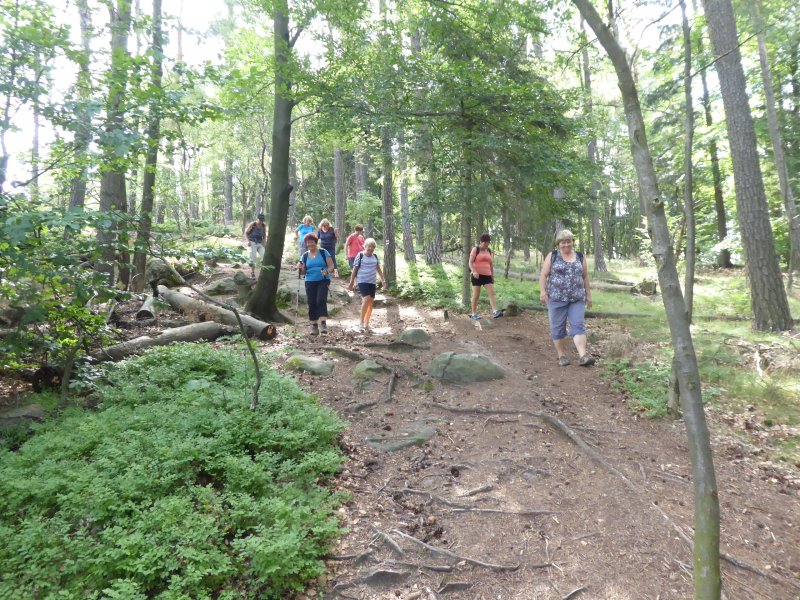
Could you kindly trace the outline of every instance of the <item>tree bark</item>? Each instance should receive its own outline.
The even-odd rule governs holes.
[[[346,231],[345,218],[345,196],[344,173],[344,166],[343,151],[338,148],[334,150],[334,194],[335,200],[334,215],[334,227],[341,234]]]
[[[757,35],[760,62],[764,87],[769,132],[772,145],[774,161],[778,176],[781,196],[783,200],[789,230],[790,246],[790,255],[789,259],[790,271],[790,282],[792,278],[792,272],[800,271],[800,220],[789,177],[781,132],[777,114],[775,96],[766,47],[763,22],[761,16],[761,0],[754,0],[752,5]]]
[[[693,191],[693,165],[692,156],[694,133],[694,109],[692,95],[692,52],[691,35],[686,10],[685,0],[679,0],[682,13],[682,27],[684,46],[684,97],[685,127],[683,173],[684,177],[683,193],[686,234],[684,298],[688,320],[692,323],[693,305],[693,291],[696,257],[696,246],[695,215]]]
[[[233,225],[234,218],[233,211],[233,157],[227,156],[225,160],[224,182],[223,186],[224,202],[224,223],[227,227]]]
[[[103,155],[102,174],[100,189],[100,211],[105,213],[116,212],[125,213],[127,206],[126,181],[127,155],[114,146],[113,140],[120,137],[124,129],[124,98],[127,85],[127,65],[129,58],[127,44],[131,13],[131,4],[126,0],[118,0],[117,5],[109,5],[111,38],[111,60],[109,88],[106,105],[107,114],[105,127],[106,139],[103,145]],[[123,256],[118,256],[115,244],[127,243],[126,235],[119,238],[120,229],[118,218],[112,215],[112,226],[97,228],[97,241],[102,250],[102,264],[98,266],[98,270],[107,274],[111,285],[115,282],[115,260],[122,262]]]
[[[267,243],[262,264],[267,267],[262,269],[246,309],[263,319],[280,322],[287,320],[277,309],[277,292],[286,232],[289,198],[292,188],[289,182],[289,170],[291,135],[291,116],[295,103],[292,97],[292,82],[289,78],[289,63],[292,51],[292,42],[289,35],[288,5],[286,0],[279,0],[275,3],[273,19],[275,68],[274,81],[274,102],[272,147],[273,151],[270,175],[272,186]]]
[[[411,212],[410,214],[407,167],[407,151],[405,145],[405,139],[402,130],[399,135],[400,156],[399,160],[400,180],[400,203],[402,224],[403,246],[405,263],[412,263],[416,261],[413,236],[412,235]]]
[[[148,294],[145,298],[142,305],[135,315],[136,321],[155,318],[157,311],[155,303],[155,298],[152,294]]]
[[[158,285],[159,296],[163,297],[171,306],[185,314],[191,314],[202,320],[208,319],[228,325],[239,326],[234,312],[191,297],[163,286]],[[262,340],[272,340],[277,334],[277,329],[273,324],[265,322],[244,314],[240,314],[243,323],[248,336],[258,338]]]
[[[144,336],[103,348],[91,355],[93,359],[100,362],[107,361],[118,361],[152,347],[163,346],[179,342],[193,342],[201,340],[214,340],[224,335],[231,335],[237,332],[236,327],[224,326],[214,322],[203,322],[166,330],[156,337]]]
[[[671,245],[669,230],[650,151],[648,146],[638,93],[625,53],[589,0],[572,0],[595,33],[615,67],[624,105],[632,155],[637,174],[641,198],[646,207],[654,257],[678,367],[677,373],[692,465],[695,503],[694,520],[695,535],[694,562],[695,599],[700,600],[719,600],[721,591],[719,544],[720,527],[718,493],[715,476],[709,434],[703,409],[699,373],[679,278]]]
[[[793,327],[775,246],[758,154],[756,133],[751,113],[731,0],[702,0],[716,61],[726,118],[726,127],[732,156],[738,218],[746,260],[753,316],[753,328],[762,331],[785,331]]]
[[[160,142],[160,96],[162,84],[163,68],[162,0],[153,0],[152,27],[152,49],[153,63],[151,69],[151,104],[146,136],[147,144],[142,189],[142,197],[134,258],[133,263],[136,274],[132,283],[132,290],[137,291],[143,290],[147,283],[144,277],[151,233],[158,157],[158,150]]]
[[[393,194],[393,169],[394,165],[392,153],[392,136],[388,127],[384,127],[381,132],[383,181],[381,193],[383,212],[383,238],[384,252],[382,269],[387,283],[392,285],[396,280],[396,268],[395,251],[396,253]]]

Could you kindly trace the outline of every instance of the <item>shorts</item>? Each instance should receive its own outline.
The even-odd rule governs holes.
[[[585,301],[581,300],[576,302],[556,301],[550,301],[547,303],[550,326],[551,340],[559,340],[567,337],[567,331],[566,324],[569,319],[569,336],[582,335],[587,335],[584,324],[585,306]]]
[[[363,283],[359,282],[358,287],[362,297],[371,296],[369,297],[375,298],[377,286],[373,283]]]
[[[471,282],[473,287],[477,287],[485,285],[489,285],[494,283],[492,276],[484,275],[479,275],[477,279],[471,275]]]
[[[352,270],[356,256],[352,256],[354,257],[349,257],[347,258],[348,264],[351,270]]]
[[[251,242],[249,248],[249,256],[251,261],[256,262],[256,261],[260,262],[263,260],[265,249],[264,245],[260,243]]]

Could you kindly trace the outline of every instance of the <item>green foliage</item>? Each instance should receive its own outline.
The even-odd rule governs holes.
[[[290,380],[266,368],[260,409],[249,411],[248,394],[252,378],[245,355],[232,351],[218,351],[206,345],[183,344],[154,350],[141,357],[109,368],[106,382],[97,388],[102,403],[94,413],[72,409],[46,425],[16,452],[0,451],[0,529],[4,542],[0,548],[0,597],[127,598],[283,598],[323,571],[322,556],[330,539],[339,531],[333,511],[339,499],[323,486],[342,462],[335,442],[343,423]]]
[[[604,375],[610,382],[612,388],[626,394],[628,405],[631,410],[641,412],[650,417],[664,417],[667,413],[667,396],[669,385],[670,365],[651,361],[646,361],[634,364],[628,359],[621,360],[607,360],[603,362],[604,368]]]

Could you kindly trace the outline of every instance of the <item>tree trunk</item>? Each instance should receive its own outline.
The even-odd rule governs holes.
[[[684,45],[684,94],[685,128],[683,174],[684,178],[683,195],[686,230],[685,271],[684,296],[688,321],[692,323],[693,303],[693,291],[696,257],[696,245],[695,214],[693,192],[693,166],[692,155],[694,132],[694,110],[692,96],[692,61],[691,34],[686,13],[685,0],[679,0],[682,13],[682,26]]]
[[[162,85],[163,67],[162,4],[162,0],[153,0],[152,29],[152,54],[153,58],[151,87],[152,101],[146,135],[147,145],[143,178],[139,225],[137,233],[136,250],[133,262],[136,275],[131,288],[135,291],[142,291],[147,283],[144,276],[151,232],[158,158],[158,151],[160,140],[160,116],[161,110],[158,98]]]
[[[194,342],[202,340],[214,340],[222,336],[235,334],[238,330],[234,327],[221,325],[215,322],[203,322],[166,330],[156,337],[144,336],[98,350],[91,357],[97,361],[118,361],[152,347],[163,346],[179,342]]]
[[[403,245],[405,263],[413,263],[416,259],[412,231],[411,216],[409,202],[409,198],[407,168],[407,151],[405,145],[404,133],[401,131],[399,135],[400,157],[399,162],[400,178],[400,201],[402,225]]]
[[[39,98],[35,97],[32,102],[33,114],[33,130],[31,152],[31,199],[34,205],[38,205],[40,193],[39,179],[40,159],[40,145],[39,141],[40,123],[40,109]]]
[[[345,217],[345,195],[343,151],[338,148],[334,150],[334,189],[335,205],[334,209],[335,219],[334,227],[338,232],[343,233],[346,231]]]
[[[271,185],[271,203],[266,247],[262,264],[270,268],[261,269],[259,278],[247,305],[247,310],[263,319],[279,322],[286,321],[277,308],[277,292],[286,232],[289,198],[292,188],[289,182],[289,170],[291,135],[291,117],[295,101],[291,98],[292,83],[289,79],[290,62],[292,46],[289,35],[288,5],[286,0],[277,0],[274,9],[274,54],[275,58],[273,131],[272,144],[273,153],[270,173]]]
[[[297,191],[298,191],[297,174],[297,162],[295,158],[291,158],[290,163],[289,182],[291,189],[289,196],[289,206],[287,222],[293,225],[296,221]]]
[[[783,200],[789,230],[790,244],[790,256],[789,265],[792,272],[800,270],[800,220],[789,177],[781,132],[777,114],[775,97],[765,41],[763,24],[760,11],[761,5],[761,0],[754,0],[752,5],[757,35],[760,62],[764,87],[769,132],[773,150],[773,155],[778,177],[781,196]]]
[[[213,320],[220,323],[233,326],[239,326],[235,315],[232,311],[210,304],[202,300],[195,299],[159,284],[158,288],[159,296],[164,298],[172,307],[187,315],[193,315],[201,321],[208,320]],[[257,319],[248,315],[239,313],[248,336],[258,338],[262,340],[272,340],[277,334],[276,327],[272,324]]]
[[[726,125],[732,158],[738,217],[746,260],[752,307],[754,329],[762,331],[783,331],[791,329],[793,325],[786,294],[782,284],[782,276],[775,247],[758,153],[756,134],[748,102],[748,96],[731,0],[703,0],[704,8],[716,62],[726,117]]]
[[[625,53],[589,0],[573,0],[606,51],[616,70],[628,125],[630,144],[641,197],[646,206],[653,254],[656,264],[675,354],[678,365],[677,373],[692,465],[695,505],[694,579],[696,600],[719,600],[721,591],[719,552],[719,504],[709,435],[702,403],[699,373],[679,278],[671,245],[668,225],[648,144],[636,86]]]
[[[596,174],[597,154],[597,141],[596,136],[593,131],[587,145],[587,157],[592,173],[590,188],[591,220],[591,227],[594,249],[594,272],[607,272],[601,239],[600,221],[598,213],[600,209],[598,205],[600,183]],[[585,110],[591,122],[593,112],[592,81],[592,75],[587,46],[583,47],[582,56],[585,92]],[[580,27],[583,31],[583,20]]]
[[[393,173],[392,136],[387,126],[381,131],[383,183],[381,192],[383,212],[383,236],[384,252],[382,269],[388,285],[396,282],[395,249],[395,228],[393,210]]]
[[[224,182],[223,186],[224,202],[224,223],[227,227],[233,225],[234,220],[233,209],[233,158],[229,155],[225,160]]]
[[[129,58],[127,47],[128,33],[130,25],[131,5],[125,0],[118,0],[117,6],[109,5],[111,38],[111,60],[109,89],[106,104],[107,112],[105,128],[107,142],[102,147],[103,154],[102,175],[100,189],[100,211],[107,213],[114,211],[125,212],[127,205],[126,185],[127,153],[121,153],[113,144],[113,140],[121,137],[124,129],[124,97],[127,84],[127,69]],[[112,226],[97,228],[97,243],[101,247],[102,264],[98,266],[98,270],[107,274],[110,284],[115,283],[115,259],[118,259],[115,243],[122,244],[127,239],[117,239],[120,230],[118,217],[112,215]]]
[[[142,305],[135,315],[136,321],[155,318],[158,311],[155,302],[155,297],[151,294],[147,294]]]

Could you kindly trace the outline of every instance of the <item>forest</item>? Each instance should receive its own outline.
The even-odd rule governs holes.
[[[800,7],[784,0],[216,0],[196,7],[178,0],[0,0],[0,397],[4,408],[20,405],[20,381],[51,391],[51,417],[0,434],[0,536],[13,541],[0,550],[0,596],[22,588],[25,597],[273,597],[299,593],[325,569],[320,559],[341,532],[335,516],[341,501],[332,483],[344,460],[336,443],[346,421],[274,366],[268,341],[296,327],[288,343],[303,346],[296,329],[300,293],[285,292],[295,266],[295,229],[306,215],[331,221],[341,243],[358,223],[377,243],[390,297],[461,317],[470,305],[469,257],[481,234],[490,233],[501,300],[534,312],[537,274],[559,230],[570,229],[599,289],[599,309],[647,330],[636,311],[656,320],[648,339],[661,353],[647,369],[603,355],[600,368],[627,391],[659,372],[660,414],[683,418],[693,488],[693,597],[721,597],[720,508],[707,412],[732,376],[710,371],[706,357],[736,338],[749,349],[741,363],[759,383],[743,385],[736,409],[778,394],[783,413],[764,417],[789,431],[779,454],[795,475],[800,465],[800,386],[796,320],[800,315],[800,219],[796,198],[800,157]],[[114,345],[125,341],[119,314],[159,294],[163,266],[182,285],[203,287],[220,264],[249,271],[243,231],[260,213],[266,216],[266,245],[256,280],[232,302],[210,301],[236,314],[211,336],[232,340],[225,349],[175,345],[105,364]],[[656,285],[658,303],[639,308],[609,295],[629,277]],[[216,540],[197,557],[147,556],[178,544],[193,548],[202,539]],[[121,482],[114,474],[150,446],[168,470],[143,461]],[[225,385],[248,398],[234,408]],[[722,320],[713,334],[699,328],[705,320]],[[48,564],[50,553],[72,557]]]

